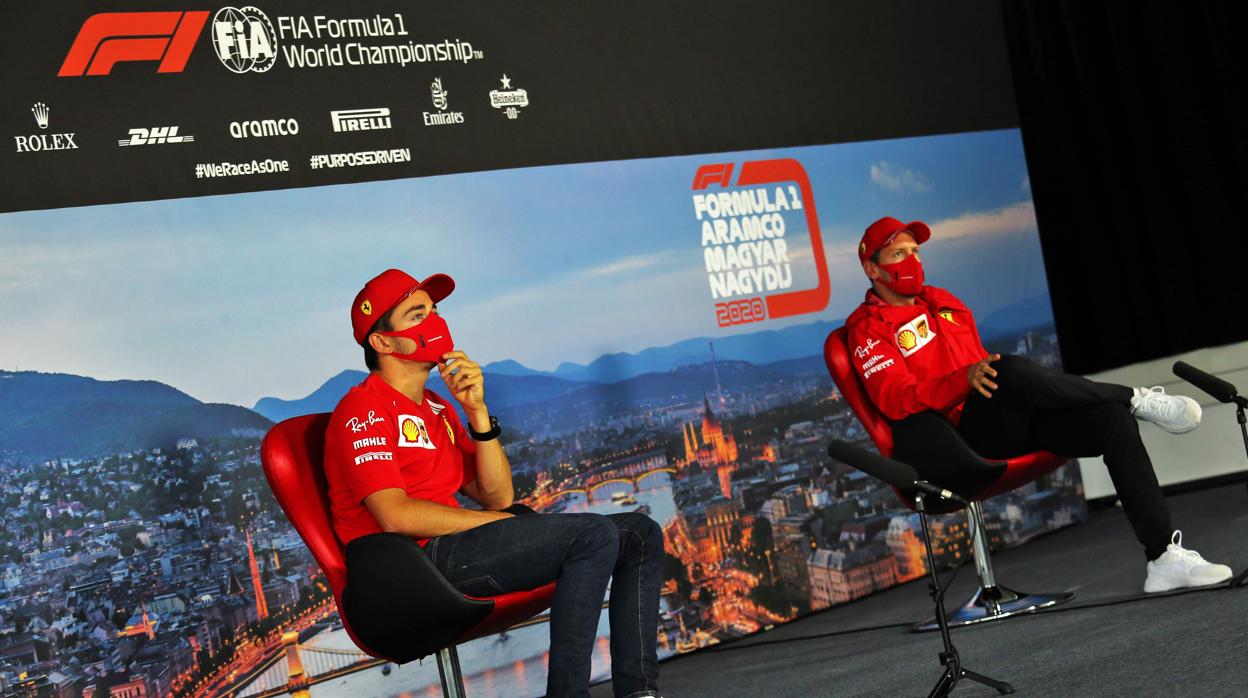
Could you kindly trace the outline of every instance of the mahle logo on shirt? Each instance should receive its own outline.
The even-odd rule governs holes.
[[[419,416],[402,414],[398,416],[399,434],[398,447],[416,447],[428,449],[437,449],[430,437],[424,420]]]

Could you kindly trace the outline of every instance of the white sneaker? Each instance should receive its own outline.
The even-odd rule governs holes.
[[[1141,420],[1151,422],[1172,433],[1184,433],[1194,429],[1201,423],[1202,409],[1196,401],[1189,397],[1177,395],[1167,395],[1162,387],[1155,386],[1151,388],[1135,388],[1131,404],[1131,414]]]
[[[1175,530],[1166,551],[1155,560],[1147,563],[1147,577],[1143,588],[1146,593],[1162,592],[1185,587],[1198,587],[1219,583],[1232,577],[1232,569],[1226,565],[1209,563],[1197,552],[1183,548],[1181,544],[1181,531]]]

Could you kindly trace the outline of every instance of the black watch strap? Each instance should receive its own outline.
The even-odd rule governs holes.
[[[467,430],[472,439],[479,441],[487,441],[498,438],[501,433],[501,428],[499,424],[498,418],[490,415],[489,420],[491,427],[489,431],[483,432],[478,432],[474,430],[471,424],[467,424]]]

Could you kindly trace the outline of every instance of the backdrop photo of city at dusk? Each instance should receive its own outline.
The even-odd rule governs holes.
[[[127,685],[150,696],[276,696],[287,692],[290,652],[297,652],[314,696],[440,696],[433,661],[396,666],[360,654],[341,627],[326,580],[275,501],[260,470],[259,441],[274,422],[328,410],[367,370],[349,329],[348,307],[363,282],[388,267],[454,276],[458,289],[439,306],[461,350],[484,366],[486,403],[500,419],[519,497],[541,512],[645,512],[663,526],[667,551],[658,641],[662,658],[730,640],[915,579],[926,572],[917,518],[888,486],[826,455],[831,438],[875,448],[831,381],[821,354],[824,339],[862,300],[868,286],[855,252],[864,227],[882,215],[928,222],[934,234],[922,250],[928,283],[952,291],[974,311],[987,348],[1057,367],[1059,355],[1020,134],[1005,130],[775,150],[542,167],[392,181],[0,215],[0,507],[0,684],[33,680],[64,695],[104,696]],[[536,696],[544,693],[548,625],[541,615],[534,622],[459,648],[471,696]],[[1082,486],[1074,463],[984,505],[993,546],[1011,546],[1086,518]],[[970,556],[964,516],[934,518],[933,543],[940,565]],[[594,660],[595,679],[609,678],[608,625],[603,613]]]

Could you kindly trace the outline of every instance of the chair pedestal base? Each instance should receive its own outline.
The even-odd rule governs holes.
[[[466,693],[456,647],[452,645],[437,652],[436,659],[444,698],[466,698]]]
[[[948,614],[947,621],[949,627],[966,626],[1003,619],[1009,617],[1033,612],[1067,602],[1074,597],[1074,592],[1062,592],[1050,594],[1029,594],[1012,590],[999,585],[992,587],[978,587],[970,599],[960,607]],[[938,629],[937,621],[933,618],[913,625],[913,631],[918,632],[930,631]]]

